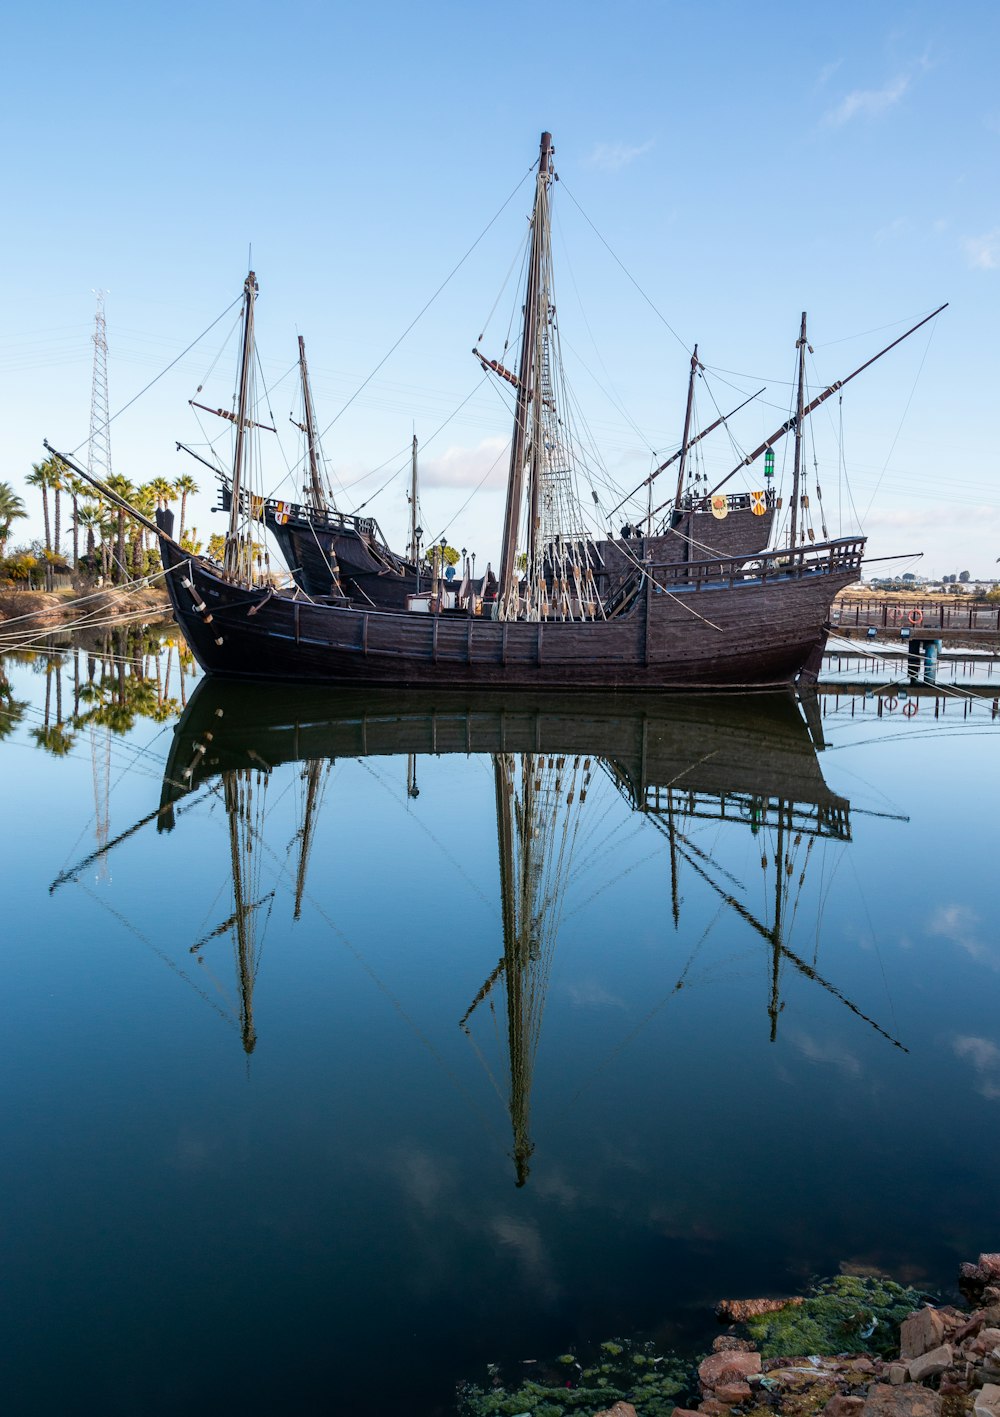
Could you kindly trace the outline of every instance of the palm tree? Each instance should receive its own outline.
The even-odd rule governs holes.
[[[157,498],[151,483],[136,487],[132,502],[136,509],[148,517],[152,517],[157,504]],[[134,574],[138,576],[143,574],[146,548],[146,530],[138,523],[132,545],[132,566]]]
[[[157,508],[167,509],[175,494],[175,488],[173,483],[163,476],[158,476],[150,481],[147,485],[154,494],[157,500]]]
[[[56,556],[61,555],[61,507],[60,500],[61,494],[66,484],[67,469],[58,459],[50,458],[50,486],[54,493],[54,523],[53,550]]]
[[[0,482],[0,558],[5,554],[7,542],[9,538],[12,524],[16,519],[23,519],[27,516],[22,499],[14,491],[11,485],[6,482]]]
[[[96,540],[95,531],[100,529],[101,523],[101,515],[100,510],[94,503],[85,502],[77,511],[75,515],[77,526],[85,529],[87,538],[86,551],[86,557],[92,562],[96,548]]]
[[[32,465],[32,472],[25,478],[28,485],[40,488],[42,494],[45,541],[45,550],[51,550],[51,535],[48,496],[48,491],[51,485],[51,459]]]
[[[125,521],[126,515],[123,509],[119,507],[117,513],[115,564],[113,578],[118,584],[128,579],[128,575],[125,548]],[[122,475],[116,474],[106,480],[107,487],[126,502],[131,502],[135,494],[132,484]]]
[[[74,474],[66,478],[65,486],[71,497],[72,505],[72,560],[73,568],[76,569],[79,559],[79,499],[89,493],[89,486],[80,478]]]
[[[198,486],[192,477],[188,474],[183,474],[175,480],[174,487],[181,498],[180,523],[179,522],[178,543],[183,540],[187,498],[190,494],[196,494],[199,490]]]

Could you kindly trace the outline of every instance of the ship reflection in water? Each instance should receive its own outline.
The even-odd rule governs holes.
[[[489,968],[458,1022],[507,1106],[516,1186],[527,1183],[535,1146],[530,1117],[532,1083],[553,959],[571,896],[576,914],[599,888],[608,792],[623,800],[641,826],[664,837],[669,861],[669,911],[675,930],[683,932],[682,892],[688,875],[705,884],[720,913],[737,915],[760,942],[759,967],[767,981],[766,1026],[773,1042],[780,1026],[782,975],[788,967],[811,981],[897,1049],[903,1046],[797,949],[791,937],[816,842],[851,843],[850,803],[827,787],[817,754],[824,744],[816,699],[764,694],[745,699],[479,696],[361,695],[204,681],[176,727],[163,782],[157,829],[173,832],[191,803],[208,794],[225,803],[232,896],[224,917],[190,948],[202,964],[216,939],[230,935],[234,951],[239,1032],[247,1055],[258,1045],[253,999],[263,932],[276,906],[276,883],[287,886],[293,918],[299,920],[308,890],[310,857],[331,767],[345,760],[396,759],[409,803],[418,798],[421,756],[478,755],[491,761],[499,863],[501,950],[478,940]],[[295,765],[301,813],[292,842],[268,840],[267,797],[271,779]],[[745,884],[698,838],[706,823],[716,832],[748,834],[759,844],[759,879]],[[682,992],[705,935],[701,936],[669,991]]]

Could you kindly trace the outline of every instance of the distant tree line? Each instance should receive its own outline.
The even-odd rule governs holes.
[[[147,576],[160,569],[159,554],[150,534],[55,457],[33,465],[25,483],[41,491],[44,538],[8,550],[13,525],[27,516],[22,499],[7,482],[0,482],[0,585],[36,587],[50,583],[52,574],[72,574],[89,582],[116,585]],[[171,481],[162,476],[137,485],[118,473],[106,479],[108,488],[148,517],[180,499],[178,541],[187,550],[197,554],[202,548],[196,527],[186,528],[187,501],[200,488],[187,473]],[[63,510],[68,511],[68,533],[63,528]]]

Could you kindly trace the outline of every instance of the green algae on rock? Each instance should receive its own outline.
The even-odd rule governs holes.
[[[899,1326],[903,1319],[921,1304],[921,1294],[883,1278],[842,1275],[817,1285],[804,1302],[747,1320],[746,1327],[764,1357],[799,1355],[831,1356],[846,1351],[884,1356],[896,1351]]]

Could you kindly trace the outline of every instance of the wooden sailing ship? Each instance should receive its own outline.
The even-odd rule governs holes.
[[[302,501],[263,497],[256,506],[256,516],[273,537],[297,586],[310,597],[347,596],[369,606],[404,609],[410,596],[421,590],[421,571],[424,589],[430,584],[429,572],[422,567],[416,536],[403,557],[392,550],[374,517],[343,513],[334,506],[325,482],[320,439],[302,335],[298,338],[302,420],[298,425],[303,437],[305,476]],[[222,511],[231,512],[233,491],[230,476],[220,473]],[[415,523],[417,438],[413,437],[413,497]],[[250,493],[241,490],[243,516],[250,513]]]
[[[573,458],[557,403],[561,365],[552,291],[549,190],[553,178],[551,135],[543,133],[539,155],[518,370],[503,374],[515,386],[516,402],[496,601],[483,616],[475,594],[450,605],[435,576],[429,603],[397,609],[351,599],[340,586],[318,598],[279,590],[260,578],[263,499],[250,491],[254,309],[258,282],[251,271],[245,287],[229,525],[222,566],[183,549],[173,537],[171,513],[158,512],[156,528],[174,614],[199,664],[208,674],[354,686],[670,689],[779,686],[816,676],[826,642],[834,596],[860,576],[865,539],[859,536],[814,542],[799,528],[804,418],[847,380],[804,402],[805,315],[798,340],[799,372],[797,413],[738,466],[748,465],[791,430],[795,446],[788,546],[765,553],[706,554],[686,532],[699,508],[675,506],[671,514],[687,553],[662,554],[655,539],[621,540],[619,564],[609,569],[585,531],[575,488]],[[717,487],[711,495],[718,521],[727,521],[727,500]]]

